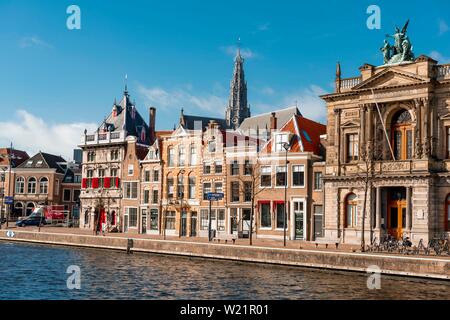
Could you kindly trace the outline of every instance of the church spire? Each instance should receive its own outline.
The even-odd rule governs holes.
[[[249,112],[249,108],[247,102],[247,84],[245,80],[244,65],[244,59],[241,55],[241,48],[240,37],[238,41],[237,51],[234,63],[234,68],[233,75],[230,86],[230,93],[229,100],[226,112],[226,117],[227,125],[236,129],[242,122],[246,118],[250,116]]]

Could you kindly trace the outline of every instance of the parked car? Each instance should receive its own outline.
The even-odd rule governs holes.
[[[16,222],[16,226],[21,227],[30,226],[34,226],[45,225],[46,223],[46,219],[41,214],[33,212],[30,216],[20,219]]]

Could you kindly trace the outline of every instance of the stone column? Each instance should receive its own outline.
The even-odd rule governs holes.
[[[382,212],[381,203],[381,187],[376,187],[376,229],[379,230],[381,229],[381,210]]]
[[[366,123],[365,114],[366,106],[364,105],[359,105],[360,111],[360,131],[359,140],[360,152],[359,152],[362,157],[365,155],[366,151]]]
[[[416,115],[416,119],[415,138],[415,155],[417,159],[420,159],[422,156],[422,120],[421,122],[422,117],[421,104],[419,99],[414,99],[414,107]]]
[[[429,121],[429,106],[428,99],[422,99],[423,108],[422,109],[423,119],[422,117],[423,129],[422,135],[423,147],[423,151],[422,158],[428,158],[430,154],[430,146]]]
[[[340,129],[340,109],[334,109],[335,119],[335,140],[334,142],[336,154],[336,161],[338,168],[338,174],[340,171],[340,169],[339,169],[341,161],[340,138],[341,140]]]
[[[407,187],[406,190],[406,200],[407,204],[406,213],[406,228],[409,232],[411,230],[412,224],[411,225],[412,219],[412,215],[411,217],[412,210],[411,206],[412,206],[411,198],[412,192],[412,187]]]

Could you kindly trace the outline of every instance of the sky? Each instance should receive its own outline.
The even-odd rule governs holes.
[[[325,123],[325,103],[317,96],[333,91],[336,62],[341,62],[343,77],[358,76],[358,68],[365,63],[381,66],[383,59],[380,49],[387,33],[392,34],[395,26],[402,27],[407,19],[411,20],[408,31],[416,56],[427,54],[442,63],[450,63],[450,4],[448,0],[411,1],[407,2],[351,0],[345,1],[323,1],[175,0],[156,1],[62,0],[0,0],[0,111],[0,146],[13,145],[32,154],[40,150],[65,156],[69,160],[85,128],[92,132],[110,111],[115,98],[120,99],[123,93],[126,75],[130,94],[143,118],[148,118],[148,107],[157,107],[157,130],[171,129],[178,121],[181,107],[188,114],[224,117],[238,38],[241,38],[241,51],[245,58],[245,69],[248,86],[248,100],[254,115],[298,104],[304,116]],[[74,3],[81,9],[81,30],[70,30],[65,23],[70,15],[65,10]],[[381,9],[381,28],[372,30],[367,27],[367,8],[375,3]]]

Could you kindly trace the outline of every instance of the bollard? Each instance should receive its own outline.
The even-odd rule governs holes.
[[[335,243],[336,249],[338,249],[338,247],[339,243]]]
[[[131,254],[133,253],[131,249],[133,248],[133,239],[128,239],[127,244],[127,254]]]

